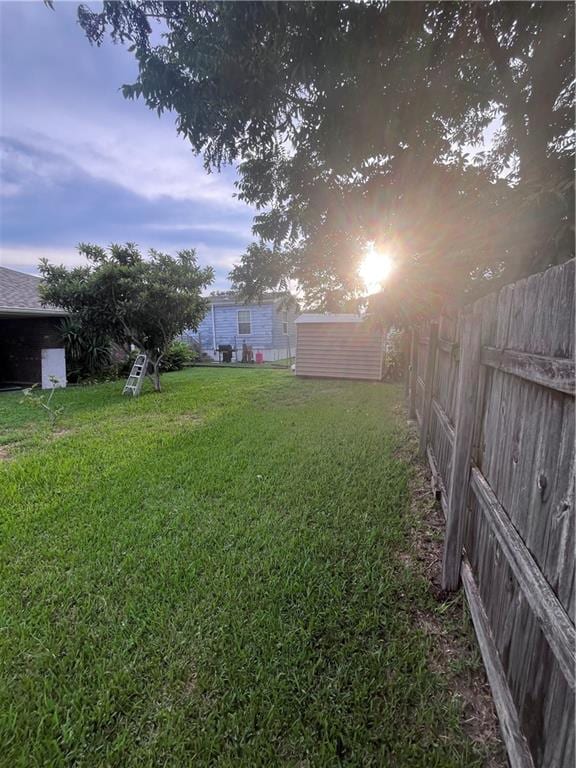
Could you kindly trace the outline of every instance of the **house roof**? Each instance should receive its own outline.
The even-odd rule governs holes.
[[[38,290],[41,278],[4,267],[0,267],[0,315],[33,315],[66,316],[68,312],[52,306],[42,306]]]
[[[347,314],[343,313],[333,314],[307,313],[299,316],[295,321],[296,324],[311,323],[363,323],[364,318],[355,314]]]
[[[267,294],[263,296],[260,301],[255,300],[248,302],[244,302],[238,295],[229,294],[223,295],[209,296],[205,297],[213,306],[223,306],[227,305],[238,306],[246,306],[246,307],[264,304],[275,303],[280,298],[280,294],[277,295]]]

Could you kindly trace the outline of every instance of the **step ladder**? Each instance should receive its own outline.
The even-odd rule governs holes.
[[[139,354],[134,361],[132,368],[125,385],[122,394],[130,394],[133,396],[137,396],[140,394],[147,371],[148,363],[147,356],[143,354]]]

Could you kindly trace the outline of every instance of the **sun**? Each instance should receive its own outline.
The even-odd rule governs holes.
[[[358,271],[359,276],[362,278],[367,293],[370,294],[379,292],[390,273],[394,267],[394,261],[388,252],[376,250],[374,243],[370,243],[366,249],[364,257]]]

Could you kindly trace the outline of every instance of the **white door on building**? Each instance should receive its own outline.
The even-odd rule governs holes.
[[[67,382],[66,379],[66,371],[65,350],[62,348],[49,348],[41,350],[41,381],[42,389],[50,389],[54,387],[65,387]],[[52,381],[53,377],[57,381]]]

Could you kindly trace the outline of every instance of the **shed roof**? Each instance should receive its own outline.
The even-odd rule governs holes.
[[[295,321],[296,324],[311,323],[361,323],[364,321],[364,317],[354,314],[337,313],[339,314],[306,313],[299,316]]]
[[[68,314],[66,311],[52,306],[42,306],[38,290],[41,278],[4,267],[0,267],[0,313],[6,315],[37,315],[64,316]]]

